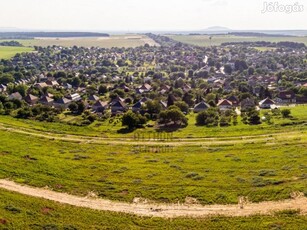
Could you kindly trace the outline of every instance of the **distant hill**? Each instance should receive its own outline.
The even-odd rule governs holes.
[[[56,38],[75,37],[108,37],[109,35],[110,34],[102,33],[82,32],[0,32],[0,38],[11,39],[23,39],[39,37],[51,37]]]
[[[213,27],[209,27],[204,30],[205,31],[230,31],[232,30],[226,27],[218,26],[211,26]]]

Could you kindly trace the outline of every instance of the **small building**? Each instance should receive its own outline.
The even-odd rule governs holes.
[[[217,105],[221,110],[228,110],[233,108],[233,106],[232,102],[226,99],[223,99],[219,101]]]
[[[99,97],[95,95],[90,95],[92,96],[89,96],[88,100],[91,101],[98,101],[99,99]]]
[[[279,93],[275,101],[278,103],[283,104],[292,104],[296,103],[296,96],[294,92],[290,91],[283,91]]]
[[[102,113],[107,109],[108,105],[108,103],[107,102],[103,102],[99,100],[97,100],[93,105],[92,107],[93,111],[97,112],[98,113]]]
[[[22,97],[20,93],[19,92],[15,92],[15,93],[10,94],[8,98],[9,98],[9,100],[17,99],[18,100],[22,100]]]
[[[64,83],[63,85],[64,89],[72,89],[73,88],[71,84],[67,83]]]
[[[46,87],[48,87],[48,85],[44,82],[40,82],[42,83],[38,83],[34,84],[34,87],[38,89],[42,89]]]
[[[132,111],[135,112],[140,112],[144,103],[145,102],[139,101],[132,106]]]
[[[59,85],[59,83],[55,80],[48,80],[45,82],[48,86],[53,87],[58,87]]]
[[[230,96],[226,99],[231,102],[233,106],[238,106],[239,104],[239,100],[236,96],[232,95],[233,96]]]
[[[33,105],[37,103],[39,99],[39,98],[31,94],[28,94],[24,99],[28,104]]]
[[[73,93],[75,94],[70,94],[66,97],[70,100],[76,102],[82,100],[81,96],[77,93]]]
[[[7,88],[8,87],[2,84],[0,84],[0,93],[6,92]]]
[[[54,102],[54,107],[58,108],[67,109],[71,103],[72,101],[66,98],[62,98]]]
[[[125,112],[128,110],[128,109],[125,103],[119,100],[119,101],[116,102],[111,104],[111,113],[114,114]]]
[[[39,101],[39,103],[46,105],[51,106],[53,105],[54,99],[45,95],[46,96],[41,97]]]
[[[210,109],[210,105],[208,104],[204,101],[201,102],[195,105],[193,110],[195,114],[196,113],[201,112],[208,109],[209,107]]]
[[[50,98],[53,98],[55,96],[52,94],[47,92],[47,93],[43,95],[46,96]]]
[[[259,102],[259,107],[262,109],[268,109],[273,108],[271,107],[275,105],[275,102],[272,100],[268,98],[265,99]]]

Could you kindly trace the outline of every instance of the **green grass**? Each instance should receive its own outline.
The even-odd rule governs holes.
[[[306,229],[307,225],[307,216],[301,216],[291,212],[278,213],[273,216],[230,217],[224,217],[220,216],[201,219],[180,218],[176,219],[166,219],[145,217],[141,217],[120,213],[106,212],[74,207],[36,198],[21,195],[5,191],[0,189],[0,229],[22,229],[26,230],[31,229],[107,229],[258,229]]]
[[[18,53],[28,52],[32,52],[34,50],[33,48],[25,47],[12,47],[0,46],[0,59],[8,59],[14,56]],[[0,41],[1,43],[1,39]]]
[[[46,131],[50,132],[45,136],[53,136],[52,131],[61,137],[67,135],[62,133],[73,133],[81,135],[88,133],[93,136],[106,137],[102,131],[110,132],[113,139],[99,143],[88,143],[78,140],[73,141],[51,140],[25,134],[20,134],[1,130],[0,163],[0,178],[10,178],[16,181],[40,187],[48,186],[58,191],[85,195],[90,191],[95,191],[100,197],[131,202],[134,197],[143,197],[162,202],[169,202],[184,201],[185,197],[190,196],[194,197],[204,204],[221,203],[237,203],[239,196],[248,196],[251,201],[276,200],[288,198],[293,191],[300,191],[306,194],[307,172],[307,144],[306,125],[282,126],[251,126],[241,125],[225,128],[215,128],[195,127],[191,116],[189,127],[185,129],[175,132],[174,137],[187,137],[186,141],[191,137],[215,137],[215,142],[209,139],[199,139],[182,146],[169,147],[168,145],[177,143],[176,139],[168,143],[159,142],[161,149],[145,148],[144,144],[132,140],[125,143],[121,140],[134,135],[115,133],[121,125],[111,126],[110,131],[103,127],[78,127],[53,123],[43,123],[26,120],[19,120],[7,117],[1,116],[0,122],[12,127],[18,127],[22,129],[32,129],[34,133],[42,134]],[[305,107],[300,106],[292,109],[293,115],[300,121],[306,118]],[[242,140],[246,136],[266,133],[266,136],[253,139]],[[294,122],[288,119],[275,120],[277,123]]]
[[[259,41],[278,42],[283,41],[288,41],[304,43],[307,45],[307,37],[245,37],[241,36],[225,35],[197,35],[193,36],[189,35],[169,35],[169,37],[175,40],[185,43],[201,46],[208,46],[213,45],[217,46],[223,43],[228,42],[239,42],[248,41],[252,42]],[[211,42],[209,38],[209,37],[212,37]]]
[[[38,38],[26,40],[15,40],[26,46],[31,47],[36,46],[40,46],[45,47],[54,45],[61,46],[69,47],[73,46],[94,47],[110,48],[113,47],[135,47],[144,45],[147,43],[151,45],[157,44],[153,40],[148,37],[144,35],[132,35],[115,35],[108,37],[102,37],[80,38]]]

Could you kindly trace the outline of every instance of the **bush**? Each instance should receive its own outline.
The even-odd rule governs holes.
[[[162,111],[159,115],[159,124],[163,124],[167,126],[173,126],[171,125],[178,126],[184,126],[184,127],[188,125],[188,120],[182,112],[175,106],[170,106],[166,111]]]
[[[218,111],[215,109],[210,108],[210,109],[204,111],[199,113],[196,117],[196,125],[203,126],[205,125],[210,126],[218,126],[219,116]]]
[[[146,117],[142,116],[143,115],[133,113],[132,111],[129,111],[123,115],[122,120],[122,126],[127,126],[129,130],[131,130],[140,127],[145,124],[146,124],[147,120]]]
[[[290,117],[291,111],[290,109],[282,109],[281,112],[283,118],[286,118]]]

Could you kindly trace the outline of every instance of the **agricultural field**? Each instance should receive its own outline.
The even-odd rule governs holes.
[[[29,47],[40,46],[45,47],[54,45],[68,47],[72,46],[93,47],[111,48],[114,47],[133,47],[142,46],[146,44],[153,45],[159,45],[151,39],[145,35],[135,35],[116,35],[108,37],[95,37],[85,38],[87,37],[79,38],[38,38],[26,40],[16,40],[25,46]]]
[[[0,59],[8,59],[14,56],[18,53],[29,52],[31,52],[35,49],[28,47],[12,47],[0,46]],[[1,39],[0,41],[1,43]]]
[[[244,37],[242,36],[224,35],[174,35],[169,35],[167,36],[177,41],[193,45],[204,46],[217,46],[223,44],[221,43],[230,42],[254,42],[259,41],[276,42],[287,41],[303,43],[307,45],[307,37]],[[209,39],[211,36],[211,40]]]

